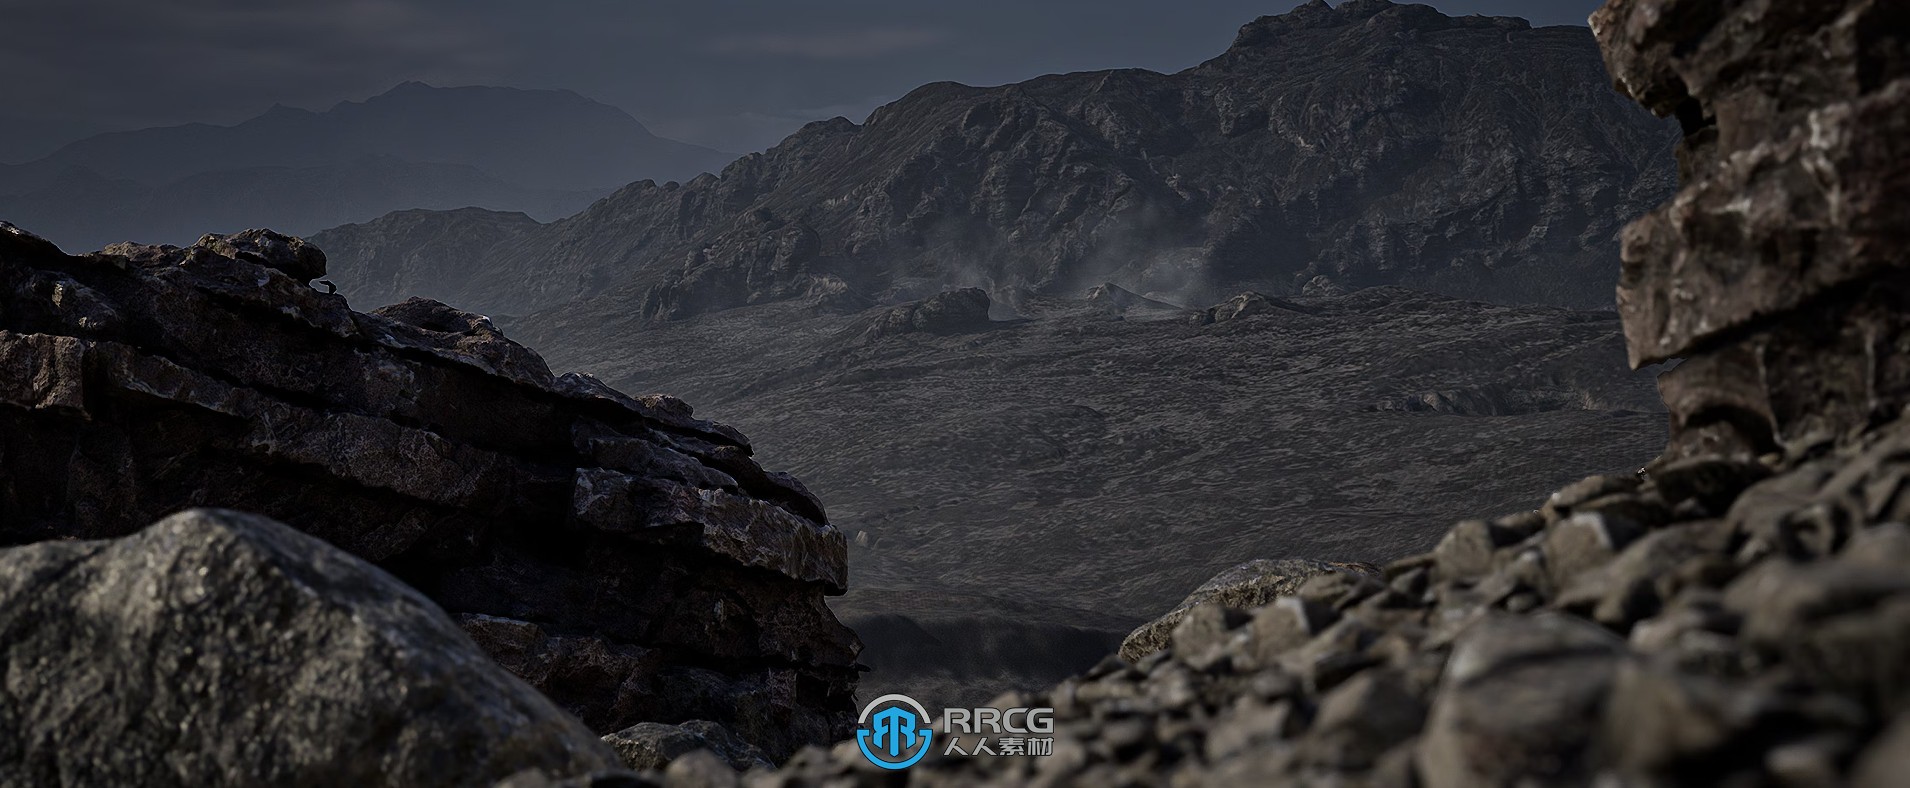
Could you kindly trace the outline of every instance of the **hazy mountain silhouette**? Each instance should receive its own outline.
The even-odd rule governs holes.
[[[618,186],[642,178],[681,179],[722,166],[729,154],[657,137],[626,112],[570,92],[483,87],[437,88],[411,81],[363,102],[343,102],[322,113],[280,106],[234,126],[193,124],[96,135],[67,145],[36,161],[0,168],[0,217],[31,226],[69,248],[88,249],[119,240],[183,243],[207,231],[262,225],[297,234],[410,208],[478,207],[523,212],[548,221],[574,212]]]
[[[861,125],[842,118],[812,123],[774,148],[678,186],[633,183],[581,213],[470,258],[462,248],[334,256],[334,273],[346,291],[376,304],[420,294],[494,312],[517,314],[595,298],[604,312],[668,319],[791,298],[840,284],[889,304],[964,285],[1070,295],[1105,281],[1175,303],[1212,302],[1246,289],[1291,294],[1314,282],[1326,288],[1401,285],[1491,301],[1608,307],[1618,268],[1616,231],[1672,190],[1674,127],[1614,95],[1591,34],[1581,27],[1532,28],[1521,19],[1445,16],[1426,6],[1363,0],[1334,8],[1320,2],[1248,23],[1226,53],[1175,75],[1132,69],[1052,75],[996,88],[930,83],[877,110]],[[418,233],[412,216],[388,234],[377,222],[328,232],[318,243],[363,249],[445,234]],[[409,258],[420,278],[365,290],[356,283],[376,278],[369,261]]]
[[[82,122],[21,117],[0,113],[0,177],[4,177],[6,165],[27,162],[43,157],[67,143],[98,132],[98,128]]]

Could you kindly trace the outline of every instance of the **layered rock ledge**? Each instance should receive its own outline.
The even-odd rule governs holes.
[[[218,506],[269,515],[380,566],[443,606],[498,661],[603,734],[640,722],[712,721],[727,726],[773,756],[844,735],[851,720],[857,641],[823,603],[846,584],[846,542],[800,482],[757,466],[742,434],[694,417],[688,405],[667,397],[630,398],[582,375],[553,375],[536,354],[508,340],[485,318],[419,299],[365,314],[305,283],[324,274],[323,253],[301,241],[265,231],[206,237],[190,248],[120,245],[74,257],[10,225],[0,224],[0,544],[122,536],[183,507]]]

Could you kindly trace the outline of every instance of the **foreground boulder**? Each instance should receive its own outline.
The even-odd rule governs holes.
[[[0,675],[7,676],[0,706],[0,785],[286,786],[484,786],[529,769],[572,777],[616,768],[618,756],[577,720],[487,658],[440,608],[390,575],[323,542],[263,518],[218,510],[192,510],[115,541],[58,541],[0,550]]]
[[[96,255],[70,256],[8,224],[0,227],[0,544],[122,536],[185,506],[214,505],[269,515],[386,569],[454,615],[488,654],[603,734],[641,722],[715,721],[774,756],[844,735],[851,721],[857,642],[823,604],[846,583],[846,542],[800,482],[756,465],[743,435],[693,416],[688,405],[668,397],[630,398],[582,375],[553,375],[536,354],[506,339],[487,318],[418,299],[364,315],[303,281],[324,273],[324,255],[301,241],[265,231],[207,237],[191,248],[118,245]]]

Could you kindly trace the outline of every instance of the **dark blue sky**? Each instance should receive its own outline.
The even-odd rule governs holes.
[[[567,89],[622,107],[663,135],[734,151],[760,149],[808,121],[844,114],[858,121],[872,108],[931,80],[994,85],[1052,72],[1129,66],[1174,72],[1222,52],[1242,24],[1258,16],[1288,11],[1300,0],[968,0],[964,2],[900,2],[896,0],[310,0],[0,0],[0,74],[9,74],[9,99],[0,109],[16,129],[47,128],[43,136],[194,121],[235,122],[279,103],[316,109],[373,95],[403,81]],[[1521,15],[1537,24],[1583,24],[1597,0],[1434,0],[1448,14]]]

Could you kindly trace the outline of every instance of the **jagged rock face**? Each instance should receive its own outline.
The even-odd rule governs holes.
[[[1520,20],[1446,17],[1427,7],[1360,0],[1333,8],[1316,0],[1288,14],[1254,21],[1223,56],[1174,75],[1128,70],[1055,75],[994,89],[932,83],[877,111],[862,126],[840,118],[810,125],[771,150],[684,184],[635,183],[583,212],[456,267],[461,276],[392,282],[383,267],[393,257],[454,259],[455,251],[412,247],[415,217],[359,225],[318,239],[329,248],[407,248],[354,254],[336,272],[353,297],[382,302],[417,294],[514,314],[599,294],[650,318],[672,318],[801,295],[812,277],[834,277],[894,303],[953,286],[1026,287],[1048,295],[1072,295],[1104,281],[1179,303],[1209,303],[1246,288],[1293,293],[1320,274],[1349,288],[1393,283],[1478,299],[1608,307],[1615,260],[1609,241],[1621,226],[1669,193],[1671,129],[1610,93],[1592,39],[1580,28],[1531,29]]]
[[[827,610],[822,598],[845,588],[846,543],[814,497],[787,475],[763,471],[739,432],[693,417],[687,404],[667,397],[629,398],[583,375],[553,376],[539,356],[503,338],[487,319],[421,299],[364,315],[301,282],[324,271],[324,256],[301,241],[262,231],[208,237],[192,248],[123,246],[76,258],[8,225],[0,225],[0,535],[0,543],[119,536],[184,506],[213,505],[266,513],[387,569],[459,618],[484,650],[603,733],[641,721],[713,720],[775,754],[840,735],[849,721],[857,641]]]
[[[286,786],[461,786],[489,784],[528,769],[573,776],[618,767],[617,755],[573,717],[489,660],[440,608],[390,575],[321,541],[264,518],[220,510],[191,510],[114,541],[53,541],[0,550],[0,672],[7,676],[0,707],[0,785]]]
[[[1718,3],[1626,0],[1609,3],[1593,19],[1619,87],[1661,115],[1678,117],[1686,133],[1678,152],[1684,185],[1675,199],[1627,229],[1619,300],[1635,364],[1680,357],[1690,360],[1666,380],[1666,398],[1678,427],[1678,451],[1763,451],[1782,443],[1837,437],[1892,416],[1910,400],[1910,333],[1902,306],[1910,300],[1910,15],[1899,3],[1860,0],[1814,3]]]

